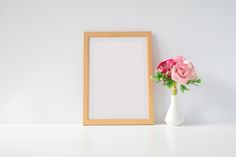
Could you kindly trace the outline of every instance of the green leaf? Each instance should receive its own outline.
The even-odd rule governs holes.
[[[151,79],[159,82],[160,81],[161,81],[164,75],[162,73],[158,72],[157,72],[151,76]]]
[[[157,72],[156,75],[158,79],[162,78],[163,76],[163,74],[159,72]]]
[[[160,72],[157,72],[151,76],[151,79],[155,81],[157,83],[163,82],[161,83],[168,88],[170,88],[174,86],[175,82],[176,81],[174,81],[170,78],[169,78],[164,74]]]
[[[193,80],[189,80],[187,83],[187,85],[191,84],[197,86],[199,85],[197,84],[200,84],[202,82],[200,78],[197,78]]]
[[[184,85],[182,83],[180,86],[180,90],[183,94],[186,90],[187,91],[191,90],[189,89]]]
[[[164,77],[164,81],[163,85],[169,88],[173,87],[175,83],[176,82],[171,79]]]

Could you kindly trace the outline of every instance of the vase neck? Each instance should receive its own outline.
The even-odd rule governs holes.
[[[171,94],[171,102],[176,102],[176,95]]]

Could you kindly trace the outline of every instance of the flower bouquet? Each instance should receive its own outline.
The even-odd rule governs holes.
[[[167,87],[171,90],[171,105],[167,113],[165,120],[167,124],[178,125],[182,124],[184,120],[177,108],[176,103],[176,96],[178,92],[178,86],[180,90],[183,93],[190,90],[188,86],[190,85],[194,85],[198,86],[201,82],[201,79],[197,77],[197,74],[195,69],[193,65],[190,61],[186,59],[182,56],[175,56],[177,57],[170,58],[163,61],[158,65],[155,74],[151,75],[151,79]]]

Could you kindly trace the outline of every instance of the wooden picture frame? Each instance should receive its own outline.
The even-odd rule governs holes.
[[[84,62],[83,105],[83,125],[121,125],[154,124],[153,86],[152,80],[150,78],[152,71],[152,32],[84,32]],[[118,76],[117,81],[114,74]]]

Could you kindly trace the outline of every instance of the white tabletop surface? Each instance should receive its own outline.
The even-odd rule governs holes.
[[[176,127],[168,127],[164,124],[151,126],[89,126],[85,127],[78,124],[0,124],[0,157],[236,157],[236,123],[212,123],[210,124],[185,124],[184,126]]]

